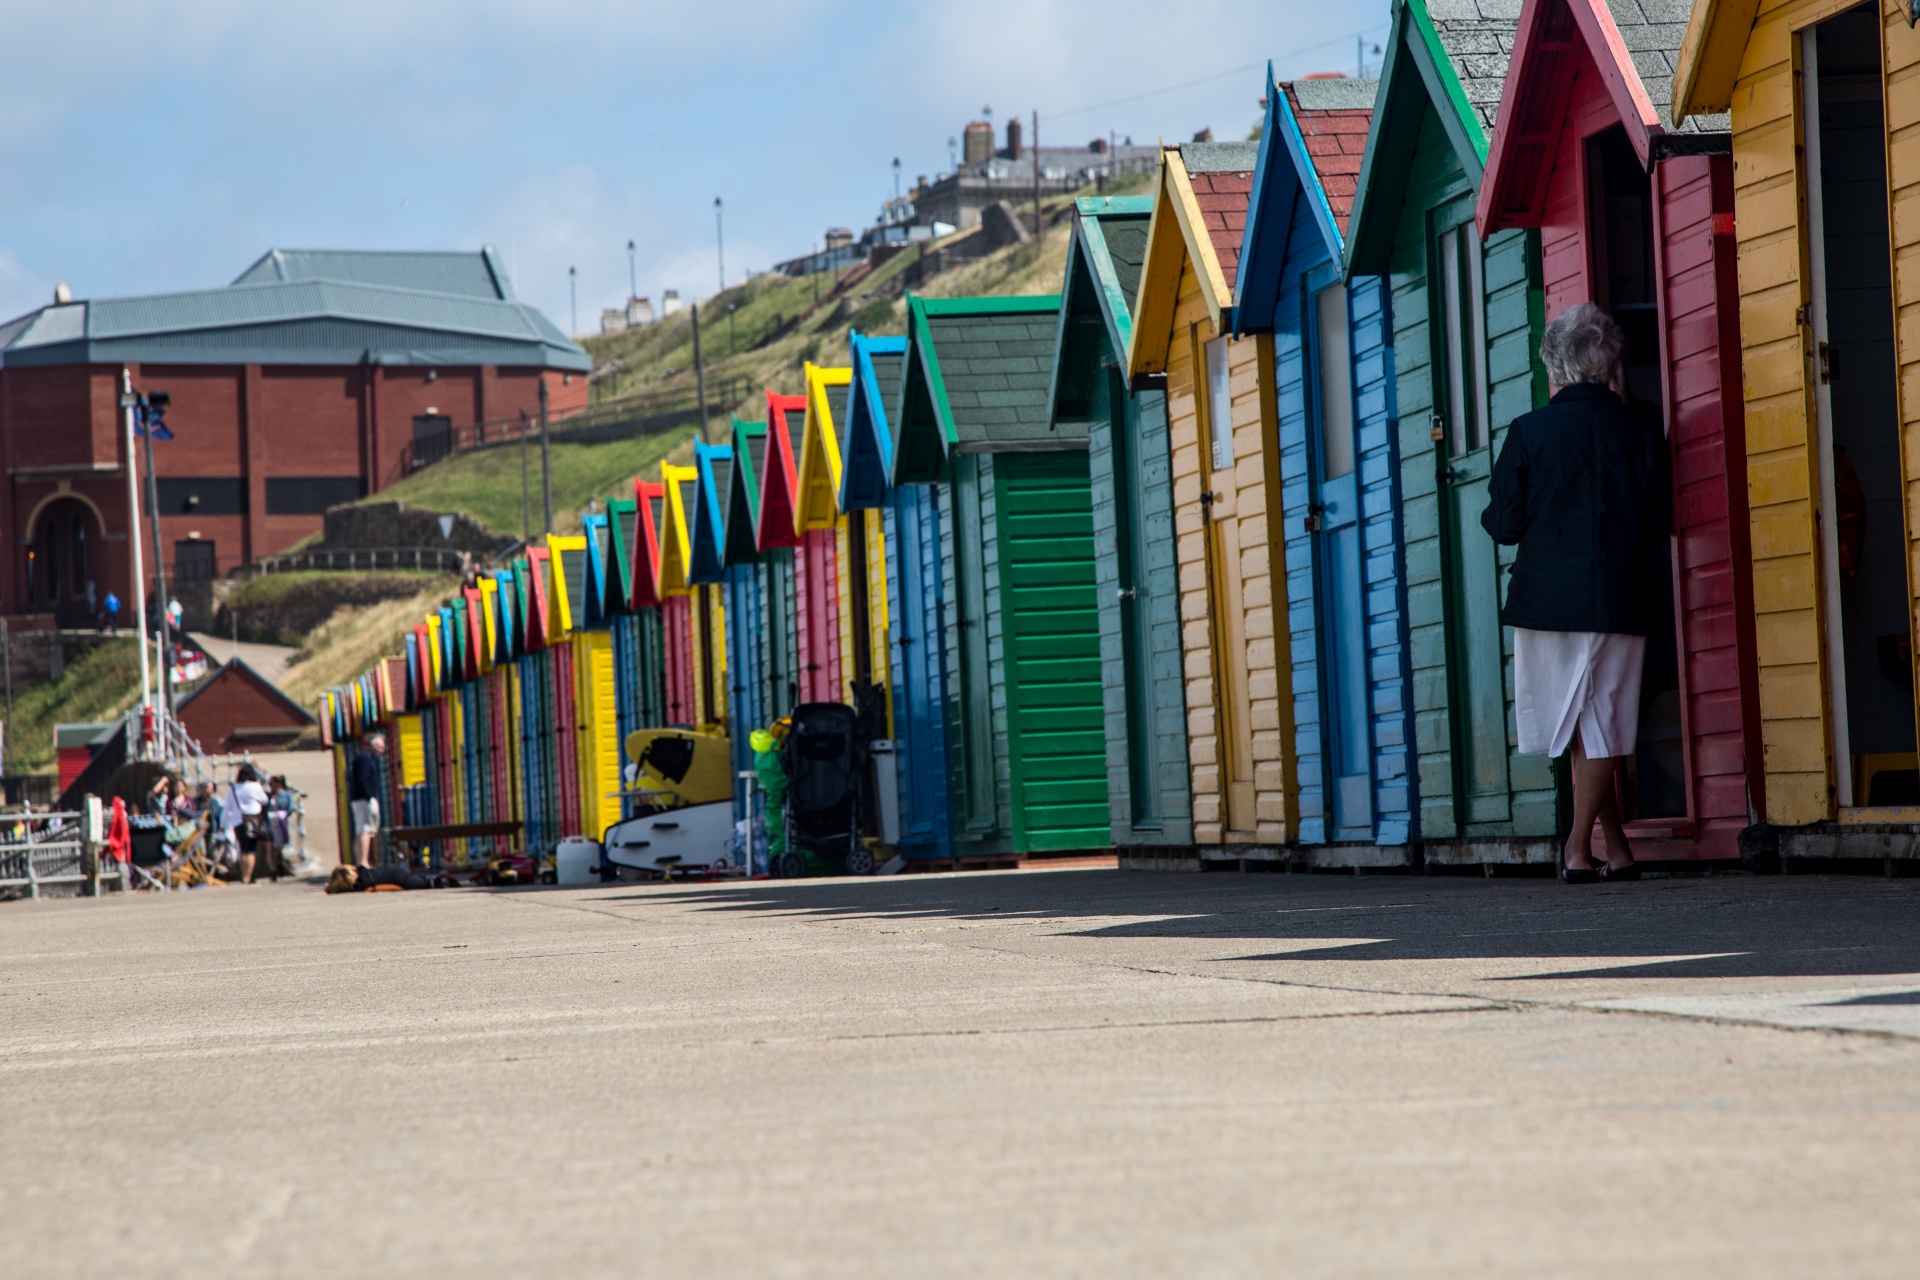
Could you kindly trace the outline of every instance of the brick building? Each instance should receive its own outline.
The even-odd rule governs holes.
[[[543,378],[555,411],[585,404],[590,358],[535,309],[517,300],[502,261],[489,249],[474,253],[271,251],[224,288],[153,296],[54,303],[0,326],[0,537],[0,608],[9,613],[54,613],[64,625],[86,622],[109,591],[127,602],[120,620],[132,617],[124,418],[119,403],[124,370],[137,392],[168,391],[173,440],[154,444],[162,549],[171,581],[212,578],[320,532],[326,508],[377,491],[399,478],[416,440],[427,447],[462,425],[536,412]],[[144,508],[140,531],[149,588],[156,561]]]

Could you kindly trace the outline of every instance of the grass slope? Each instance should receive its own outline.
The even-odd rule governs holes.
[[[522,466],[519,445],[513,444],[474,450],[437,463],[379,492],[375,501],[400,500],[413,509],[466,513],[493,532],[517,536],[523,532]],[[693,430],[690,426],[650,436],[590,444],[552,443],[551,454],[555,529],[560,533],[578,531],[582,512],[589,499],[606,497],[638,474],[656,478],[661,461],[691,462]],[[544,520],[539,448],[531,441],[527,451],[527,490],[534,531],[541,530]]]
[[[66,667],[61,679],[15,690],[7,732],[6,751],[8,771],[21,773],[51,771],[55,758],[53,731],[56,723],[79,723],[111,720],[133,707],[139,697],[139,651],[131,637],[100,645]]]
[[[238,618],[240,639],[253,642],[301,647],[307,645],[315,633],[344,609],[370,606],[392,599],[412,599],[429,586],[444,586],[449,576],[433,571],[385,570],[376,572],[350,573],[311,571],[264,575],[242,583],[223,597],[221,617],[214,629],[217,634],[228,634],[235,614]]]
[[[400,651],[403,637],[459,585],[453,575],[420,575],[417,593],[369,604],[344,606],[309,634],[279,685],[294,700],[311,707],[319,692],[332,685],[346,683],[367,671],[375,662]]]

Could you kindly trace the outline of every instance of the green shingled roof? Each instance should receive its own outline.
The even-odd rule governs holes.
[[[912,297],[906,398],[924,398],[925,404],[904,405],[907,430],[936,424],[947,452],[987,452],[1084,447],[1084,429],[1054,429],[1049,422],[1047,399],[1059,302],[1058,295],[1018,298],[929,299]]]

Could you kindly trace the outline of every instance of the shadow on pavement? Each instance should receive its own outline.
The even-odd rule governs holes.
[[[680,902],[697,910],[871,919],[1048,922],[1059,937],[1243,940],[1256,949],[1220,962],[1468,960],[1642,960],[1510,977],[1507,981],[1626,976],[1679,979],[1920,974],[1920,881],[1835,876],[1675,878],[1622,886],[1564,886],[1552,881],[1407,876],[1207,875],[1096,871],[1025,871],[1013,874],[786,881],[636,892],[602,902]],[[1920,994],[1865,997],[1883,1003],[1920,1002]],[[1291,943],[1285,951],[1261,952],[1260,943]],[[1319,938],[1327,946],[1301,948]]]

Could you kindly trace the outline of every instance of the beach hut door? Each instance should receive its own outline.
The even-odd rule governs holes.
[[[1313,534],[1318,582],[1323,737],[1330,840],[1366,840],[1372,835],[1370,744],[1366,706],[1366,626],[1348,298],[1346,287],[1337,280],[1313,296],[1314,387],[1319,429],[1314,451],[1315,497],[1307,517],[1307,530]]]
[[[1920,804],[1920,776],[1916,775],[1912,650],[1897,390],[1887,194],[1886,129],[1877,13],[1865,5],[1802,33],[1812,371],[1817,442],[1824,621],[1836,800],[1841,807]]]
[[[1509,821],[1511,815],[1504,677],[1497,562],[1493,543],[1479,520],[1489,500],[1492,436],[1483,253],[1471,220],[1471,205],[1462,204],[1449,211],[1460,219],[1435,235],[1433,266],[1437,367],[1435,430],[1446,549],[1447,634],[1451,733],[1456,821],[1463,824]]]

